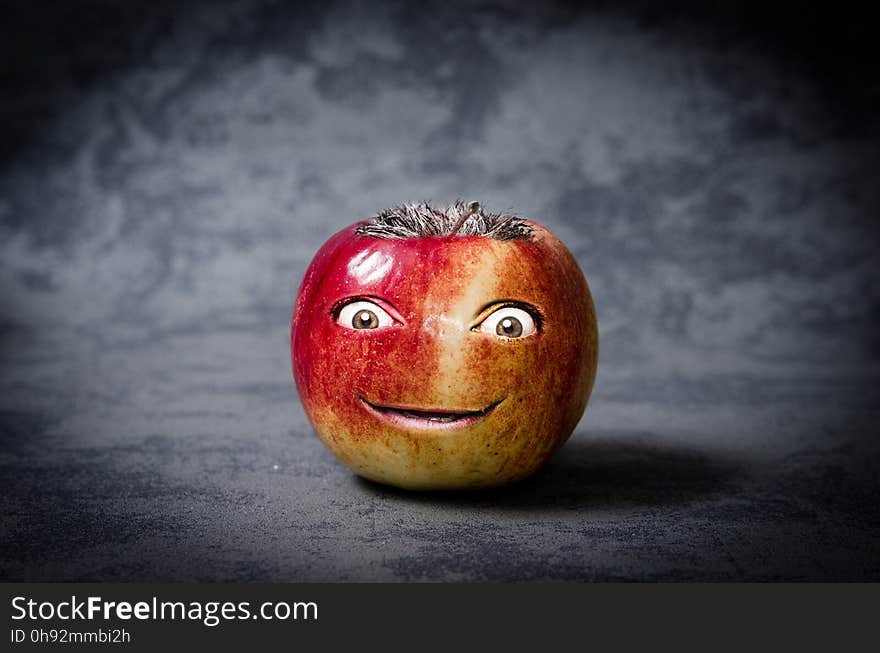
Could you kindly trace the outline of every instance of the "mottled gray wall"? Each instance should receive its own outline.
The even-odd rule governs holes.
[[[284,3],[245,1],[206,4],[68,3],[7,9],[0,136],[0,489],[0,575],[9,578],[346,580],[880,578],[877,419],[880,292],[875,276],[879,195],[875,73],[863,60],[863,20],[782,7],[772,14],[682,5],[669,15],[640,2],[615,11],[495,4],[333,3],[295,9]],[[332,233],[391,204],[424,199],[445,203],[460,197],[542,221],[572,249],[592,285],[600,323],[601,359],[593,400],[577,432],[543,475],[507,492],[452,497],[399,494],[356,480],[322,448],[303,417],[290,376],[287,342],[292,296],[313,253]]]

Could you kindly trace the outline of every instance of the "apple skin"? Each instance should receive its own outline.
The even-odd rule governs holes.
[[[458,489],[497,486],[520,480],[536,472],[569,437],[585,410],[594,383],[598,352],[598,334],[594,307],[587,281],[570,252],[548,229],[529,220],[533,238],[502,241],[480,236],[431,236],[403,239],[383,239],[355,234],[357,223],[332,236],[319,250],[307,270],[296,299],[291,328],[292,369],[303,407],[318,436],[333,454],[357,474],[371,480],[408,489]],[[513,340],[475,329],[485,306],[504,300],[527,302],[541,312],[538,332]],[[426,411],[479,411],[495,405],[486,415],[466,425],[448,424],[438,428],[415,428],[383,418],[363,402]],[[341,299],[364,297],[388,307],[399,319],[385,328],[353,330],[339,325],[334,316]]]

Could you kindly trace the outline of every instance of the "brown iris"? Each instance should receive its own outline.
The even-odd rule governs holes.
[[[374,312],[367,310],[362,310],[357,313],[352,321],[352,326],[356,329],[374,329],[379,326],[379,322],[378,318]]]
[[[523,327],[520,321],[513,317],[506,317],[499,321],[495,331],[499,335],[511,338],[515,338],[521,336],[523,332]]]

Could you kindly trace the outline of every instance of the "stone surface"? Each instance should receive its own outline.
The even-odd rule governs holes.
[[[876,278],[879,130],[859,74],[876,77],[835,48],[804,50],[809,33],[779,44],[726,19],[651,15],[649,9],[574,12],[560,6],[520,11],[514,3],[468,4],[457,10],[409,4],[332,4],[293,10],[285,3],[247,1],[221,4],[59,3],[38,12],[25,2],[7,11],[4,57],[0,202],[0,578],[42,580],[791,580],[880,579],[880,441],[877,437],[880,288]],[[311,431],[297,400],[290,372],[288,333],[293,297],[311,255],[332,233],[393,203],[429,199],[443,204],[460,197],[544,222],[568,244],[591,282],[599,316],[601,357],[594,396],[576,434],[540,475],[508,490],[471,494],[411,494],[360,481],[332,458]]]

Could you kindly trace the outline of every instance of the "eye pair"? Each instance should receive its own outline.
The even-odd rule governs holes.
[[[472,329],[510,339],[525,337],[537,331],[537,318],[529,311],[519,307],[510,305],[502,305],[489,313]],[[391,326],[396,321],[385,309],[373,302],[361,299],[349,302],[337,310],[336,323],[346,328],[357,330],[374,329]]]

